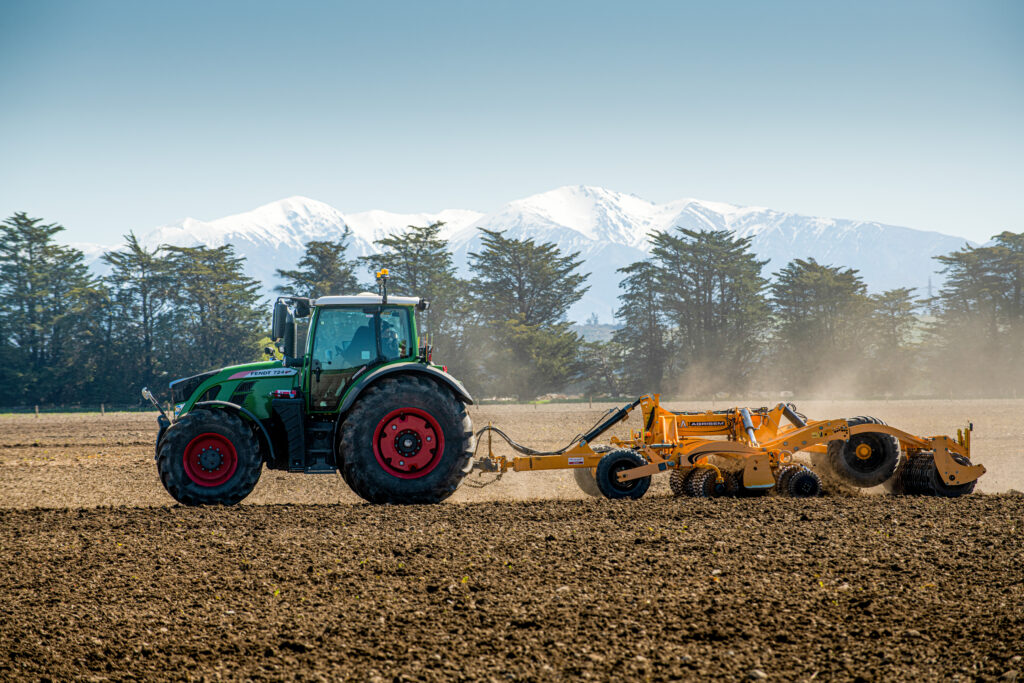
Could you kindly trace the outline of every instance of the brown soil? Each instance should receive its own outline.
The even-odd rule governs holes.
[[[364,679],[740,679],[756,669],[778,680],[987,680],[1024,670],[1024,495],[977,495],[955,500],[862,496],[799,500],[776,498],[704,501],[668,498],[663,476],[641,502],[583,500],[565,473],[512,474],[485,488],[462,487],[452,504],[429,507],[376,507],[359,504],[338,478],[266,473],[247,504],[224,510],[175,507],[157,480],[152,457],[153,415],[0,416],[0,679],[251,678]],[[975,417],[975,458],[990,468],[978,489],[989,492],[1021,487],[1022,468],[1014,426],[1024,402],[814,405],[815,417],[871,413],[914,432],[946,433],[964,418]],[[542,447],[560,445],[597,419],[599,407],[561,406],[473,409],[477,427],[491,420],[525,442]]]

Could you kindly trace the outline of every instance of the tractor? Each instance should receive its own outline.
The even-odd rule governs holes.
[[[173,416],[168,416],[148,388],[142,394],[161,410],[155,456],[160,479],[171,496],[184,505],[237,504],[253,490],[264,468],[319,474],[338,472],[355,494],[372,503],[414,504],[439,502],[451,495],[471,468],[474,436],[467,408],[474,400],[446,367],[432,363],[432,346],[419,340],[415,313],[429,308],[426,299],[387,295],[388,270],[377,272],[378,293],[312,298],[282,295],[274,304],[271,334],[281,358],[268,346],[268,361],[222,368],[170,382]],[[309,318],[305,349],[296,351],[296,320]]]

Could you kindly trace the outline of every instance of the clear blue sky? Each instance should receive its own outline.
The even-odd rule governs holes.
[[[659,201],[695,197],[828,216],[869,219],[983,239],[1003,229],[1024,231],[1024,2],[531,2],[66,2],[1,0],[0,22],[0,214],[21,210],[66,225],[69,240],[113,242],[130,229],[141,231],[188,216],[210,220],[297,193],[322,200],[345,212],[381,208],[400,212],[463,208],[491,211],[510,200],[566,184],[593,184]]]

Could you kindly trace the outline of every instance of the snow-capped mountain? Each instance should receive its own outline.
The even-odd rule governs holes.
[[[602,322],[611,322],[617,304],[619,268],[647,257],[649,233],[677,228],[724,229],[752,238],[752,247],[761,259],[769,259],[765,274],[776,272],[792,259],[812,257],[823,263],[856,268],[873,292],[900,286],[916,287],[923,296],[930,280],[935,287],[941,282],[933,256],[952,252],[971,242],[959,237],[872,222],[812,217],[760,208],[691,199],[656,204],[635,196],[596,187],[568,186],[510,202],[489,215],[467,210],[446,210],[436,213],[401,214],[379,211],[345,214],[325,203],[302,197],[290,197],[247,212],[210,221],[187,219],[172,225],[159,227],[140,238],[145,245],[173,244],[183,246],[233,244],[240,255],[246,257],[249,274],[265,283],[268,294],[279,282],[273,272],[279,268],[293,268],[302,255],[307,241],[339,239],[348,228],[351,232],[349,255],[358,256],[376,252],[374,241],[403,231],[409,226],[444,221],[443,236],[450,241],[456,263],[464,274],[468,273],[468,255],[480,248],[480,228],[506,231],[509,237],[556,243],[563,251],[580,251],[591,290],[569,312],[578,321],[595,312]],[[77,245],[93,260],[99,256],[98,245]]]
[[[462,210],[445,210],[438,213],[401,214],[379,211],[345,214],[322,202],[303,197],[295,196],[265,205],[251,211],[206,222],[188,218],[176,224],[158,227],[139,239],[145,247],[152,248],[162,244],[181,246],[196,246],[202,244],[212,247],[232,244],[238,254],[245,257],[248,274],[264,283],[268,292],[281,283],[274,272],[278,269],[294,268],[305,252],[304,245],[313,240],[338,240],[350,229],[348,256],[363,256],[378,252],[373,242],[386,236],[402,232],[410,225],[427,225],[441,221],[446,223],[443,233],[446,238],[483,215],[477,212]]]
[[[610,322],[617,303],[619,275],[615,270],[647,256],[649,233],[677,228],[731,230],[743,237],[750,236],[753,250],[762,259],[769,259],[764,272],[771,275],[795,258],[815,258],[819,263],[856,268],[873,293],[901,286],[917,288],[923,297],[930,281],[935,287],[941,282],[933,256],[949,253],[971,243],[965,239],[937,233],[870,222],[812,217],[766,209],[692,199],[656,204],[631,195],[596,187],[568,186],[512,202],[474,222],[452,237],[451,242],[457,263],[465,263],[468,254],[480,249],[479,229],[504,230],[512,237],[554,242],[565,250],[579,251],[590,274],[590,290],[570,313],[578,321],[596,312],[601,321]]]

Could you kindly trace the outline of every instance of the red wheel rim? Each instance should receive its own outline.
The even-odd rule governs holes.
[[[193,438],[186,447],[183,457],[184,469],[189,478],[198,485],[206,487],[220,486],[230,480],[237,469],[238,461],[236,450],[228,437],[215,433],[205,433]]]
[[[439,463],[444,450],[444,435],[438,423],[428,412],[415,408],[399,408],[388,413],[379,423],[374,433],[373,446],[374,454],[378,462],[387,473],[402,479],[412,479],[424,476],[433,470]]]

